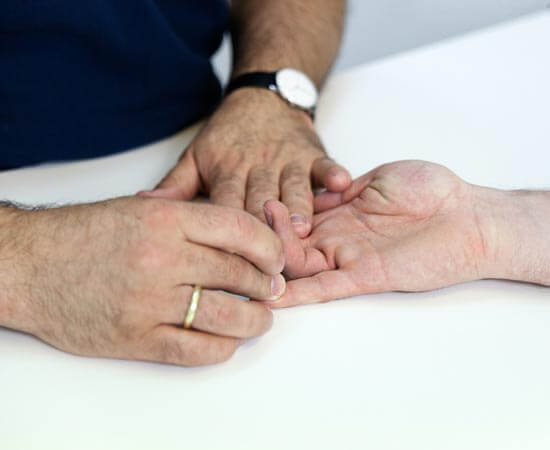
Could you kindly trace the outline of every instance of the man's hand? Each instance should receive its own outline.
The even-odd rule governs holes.
[[[269,199],[280,199],[289,209],[295,229],[299,236],[305,236],[310,232],[313,207],[312,182],[333,192],[341,192],[349,186],[351,179],[347,171],[327,158],[321,143],[307,114],[289,106],[276,94],[265,89],[243,88],[232,93],[224,101],[189,147],[178,164],[159,185],[163,190],[154,194],[175,199],[190,200],[200,190],[209,194],[213,203],[247,210],[263,221],[263,205]],[[233,77],[256,71],[275,71],[287,67],[295,68],[307,74],[320,88],[337,53],[343,28],[346,0],[232,0],[232,5]]]
[[[24,211],[8,208],[0,209],[0,325],[31,333],[60,349],[82,355],[158,361],[183,365],[210,364],[228,359],[244,339],[265,333],[271,325],[272,314],[261,302],[241,300],[216,290],[224,290],[261,300],[271,300],[283,294],[285,284],[280,272],[283,266],[281,242],[269,228],[245,212],[223,207],[135,197],[84,205],[37,211]],[[192,331],[181,329],[195,283],[204,287]]]
[[[178,165],[164,178],[155,194],[173,199],[190,200],[201,190],[208,193],[213,203],[246,210],[264,222],[263,206],[266,201],[280,198],[290,211],[292,222],[299,236],[305,236],[310,232],[313,209],[312,183],[326,187],[329,191],[340,192],[347,188],[351,182],[351,178],[346,170],[328,158],[307,114],[290,107],[275,94],[266,90],[246,88],[233,92],[210,119],[204,128],[187,149]]]
[[[356,295],[389,291],[424,291],[480,278],[502,278],[550,285],[550,243],[547,238],[550,220],[550,199],[548,193],[499,191],[470,185],[442,166],[418,161],[403,161],[382,166],[357,179],[343,194],[323,193],[315,199],[316,209],[321,212],[315,216],[312,234],[306,239],[299,239],[290,226],[286,208],[276,201],[266,204],[266,215],[283,241],[286,259],[286,273],[289,278],[301,278],[288,283],[285,295],[271,306],[280,307],[323,301]]]

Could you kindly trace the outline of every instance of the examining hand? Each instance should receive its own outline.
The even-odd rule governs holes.
[[[84,355],[157,361],[185,365],[201,365],[223,361],[231,356],[243,339],[264,334],[271,326],[272,314],[261,302],[241,300],[216,290],[221,289],[257,299],[268,300],[280,296],[286,288],[282,277],[283,255],[279,239],[269,228],[245,212],[218,206],[133,197],[91,204],[36,211],[23,211],[2,207],[1,226],[2,259],[0,263],[0,325],[28,332],[65,351]],[[204,287],[192,330],[181,329],[195,283]]]
[[[356,295],[389,291],[424,291],[466,281],[484,278],[500,278],[550,284],[550,244],[548,240],[550,217],[550,200],[547,193],[498,191],[468,184],[442,166],[419,161],[404,161],[381,166],[358,179],[343,194],[323,193],[315,199],[317,213],[314,217],[313,230],[308,238],[299,240],[289,223],[286,208],[277,201],[266,204],[266,215],[283,242],[286,260],[285,272],[289,278],[300,278],[288,283],[285,295],[272,306],[281,307],[323,301]]]
[[[334,192],[341,192],[352,182],[348,172],[328,158],[315,131],[311,120],[305,112],[294,109],[286,104],[272,92],[256,89],[241,89],[230,94],[184,153],[180,162],[164,179],[159,186],[162,190],[153,191],[156,195],[174,199],[190,200],[201,190],[209,194],[212,203],[246,210],[264,222],[263,205],[269,199],[280,199],[288,208],[297,233],[304,237],[310,232],[313,209],[312,182]]]

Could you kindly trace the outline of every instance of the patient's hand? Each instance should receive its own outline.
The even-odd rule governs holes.
[[[299,239],[291,226],[285,206],[275,201],[267,202],[265,208],[266,215],[284,244],[287,277],[297,280],[288,283],[286,294],[271,306],[280,307],[324,301],[361,294],[389,291],[424,291],[475,279],[494,277],[540,282],[545,281],[522,274],[510,270],[515,255],[511,244],[517,236],[503,225],[510,221],[521,221],[519,211],[532,201],[525,197],[520,204],[514,199],[522,195],[470,185],[442,166],[420,161],[404,161],[381,166],[356,180],[343,194],[326,193],[316,197],[316,210],[321,212],[315,215],[312,234],[307,239]],[[529,223],[522,224],[522,230],[535,239],[537,231],[542,236],[548,235],[533,228],[538,222],[529,229]],[[527,260],[523,266],[527,269]]]

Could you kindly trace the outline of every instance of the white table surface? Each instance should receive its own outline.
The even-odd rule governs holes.
[[[275,449],[543,449],[550,449],[550,289],[511,282],[481,281],[428,293],[376,295],[276,312],[274,327],[268,335],[244,346],[228,364],[195,370],[148,363],[73,357],[56,350],[31,337],[0,329],[0,446],[1,450],[32,449]],[[550,15],[545,13],[362,67],[336,76],[328,84],[319,109],[318,128],[332,154],[358,175],[383,162],[407,158],[424,159],[445,164],[470,181],[500,187],[550,188]],[[193,128],[152,146],[101,160],[0,173],[0,197],[27,202],[74,202],[127,194],[152,186],[172,165],[197,128]]]

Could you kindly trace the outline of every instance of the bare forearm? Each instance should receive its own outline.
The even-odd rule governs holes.
[[[21,217],[23,213],[16,208],[5,203],[0,204],[0,326],[25,330],[24,319],[27,306],[20,292],[25,283],[19,283],[20,278],[19,275],[24,268],[22,262],[22,253],[24,253],[21,244]]]
[[[234,48],[234,61],[233,76],[252,71],[274,71],[284,67],[292,67],[307,73],[317,85],[321,85],[338,51],[343,27],[346,0],[234,0],[232,4],[232,29]]]
[[[550,192],[538,191],[502,191],[491,189],[477,188],[479,195],[479,209],[486,218],[482,222],[486,232],[489,253],[490,277],[535,283],[550,286]]]

